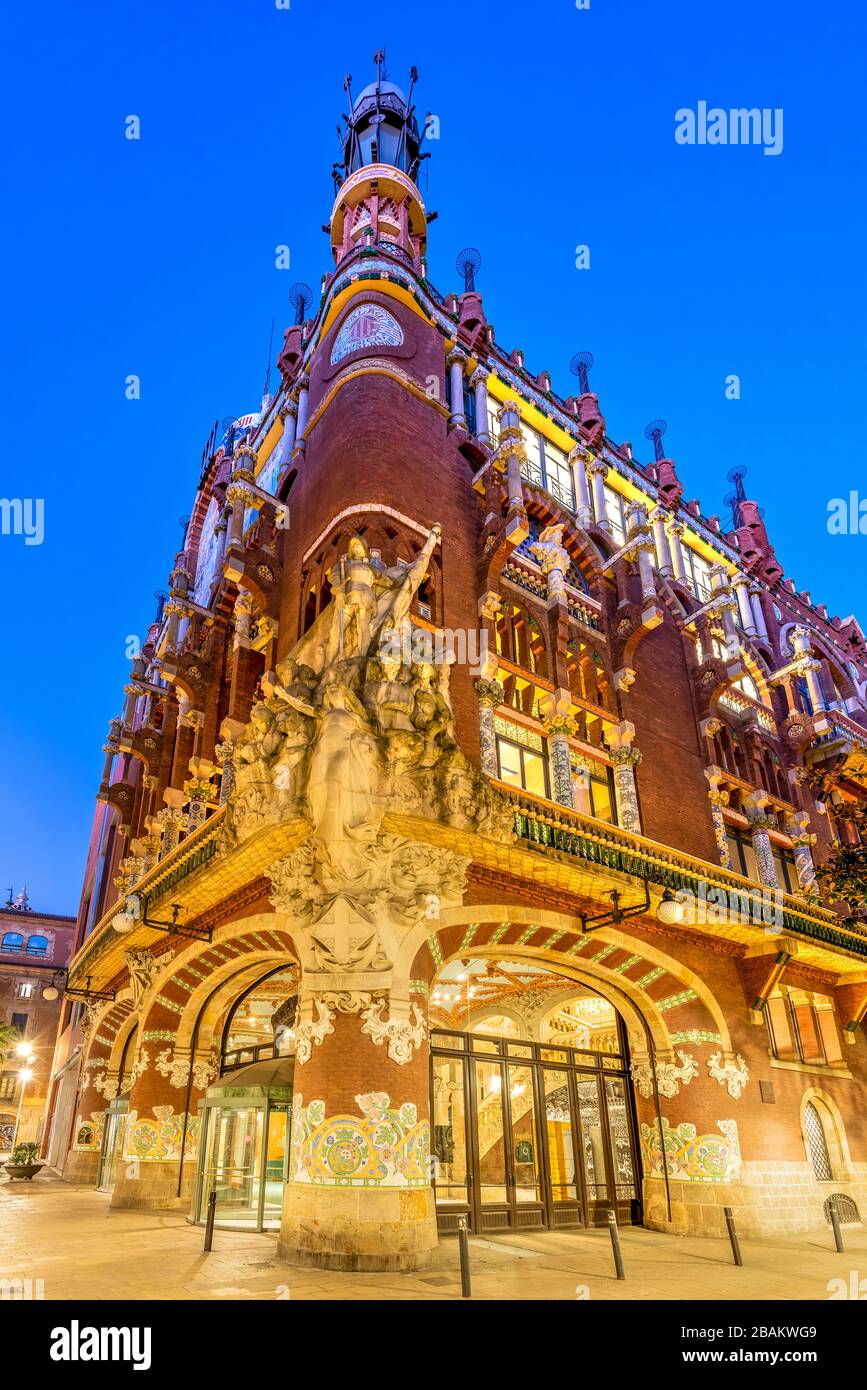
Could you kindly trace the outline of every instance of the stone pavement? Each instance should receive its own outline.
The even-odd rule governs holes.
[[[341,1274],[294,1268],[276,1258],[276,1235],[215,1231],[213,1252],[203,1253],[203,1229],[188,1224],[183,1213],[111,1210],[108,1196],[64,1182],[45,1172],[28,1184],[0,1178],[0,1279],[43,1280],[45,1300],[93,1299],[166,1300],[445,1300],[461,1298],[457,1241],[442,1240],[434,1266],[417,1274]],[[843,1279],[847,1286],[866,1280],[862,1292],[867,1296],[867,1229],[844,1228],[846,1254],[835,1254],[831,1231],[786,1240],[742,1242],[745,1268],[733,1267],[728,1243],[708,1238],[668,1236],[634,1227],[620,1230],[627,1279],[619,1284],[614,1275],[608,1231],[542,1233],[470,1239],[473,1297],[482,1300],[644,1300],[737,1299],[760,1300],[828,1300],[830,1279]]]

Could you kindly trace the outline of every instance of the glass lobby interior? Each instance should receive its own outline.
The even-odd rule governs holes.
[[[636,1139],[625,1028],[613,1004],[589,988],[526,961],[473,960],[449,963],[439,975],[431,996],[432,1141],[438,1220],[442,1232],[454,1231],[463,1216],[475,1232],[573,1227],[603,1224],[612,1205],[620,1222],[640,1221]]]

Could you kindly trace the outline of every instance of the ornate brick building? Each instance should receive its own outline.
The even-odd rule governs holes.
[[[785,576],[739,470],[727,525],[688,498],[655,421],[644,461],[610,435],[582,353],[574,364],[580,390],[567,398],[497,341],[468,253],[460,259],[463,290],[442,296],[426,277],[427,216],[416,178],[423,154],[411,98],[380,76],[351,103],[329,226],[333,259],[316,309],[299,286],[297,322],[285,332],[277,393],[207,446],[184,544],[109,734],[69,984],[79,993],[62,1046],[81,1060],[67,1177],[99,1183],[117,1206],[188,1205],[200,1221],[213,1190],[223,1225],[276,1227],[287,1259],[344,1267],[412,1268],[465,1216],[474,1230],[572,1226],[618,1216],[665,1230],[724,1234],[723,1203],[746,1234],[818,1227],[828,1198],[867,1205],[867,930],[819,897],[813,866],[849,828],[867,743],[867,649],[857,620],[833,618]],[[811,765],[835,769],[835,789],[818,805],[803,777]]]
[[[41,1141],[52,1073],[52,1054],[63,1002],[62,994],[65,972],[75,942],[75,917],[42,913],[32,907],[25,887],[15,897],[10,887],[7,902],[0,909],[0,1024],[14,1031],[10,1045],[0,1055],[0,1157],[6,1157],[14,1141]],[[28,1057],[19,1056],[19,1045],[28,1048]],[[29,1073],[22,1082],[22,1072]]]

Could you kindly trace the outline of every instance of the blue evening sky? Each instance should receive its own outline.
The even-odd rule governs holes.
[[[484,304],[502,345],[523,347],[530,370],[550,369],[558,391],[571,391],[570,355],[589,348],[597,361],[591,377],[614,439],[631,439],[646,458],[643,426],[657,414],[669,419],[667,442],[690,495],[722,513],[727,469],[744,462],[786,571],[834,613],[867,615],[862,600],[863,538],[827,535],[827,501],[860,487],[864,493],[864,20],[857,4],[741,0],[718,4],[592,0],[587,11],[566,0],[535,3],[293,0],[287,11],[266,0],[67,5],[50,0],[7,16],[3,90],[5,319],[0,376],[4,432],[1,496],[45,499],[45,542],[0,535],[3,659],[0,674],[0,885],[27,883],[36,907],[75,912],[108,719],[121,709],[127,634],[144,634],[191,508],[203,445],[213,419],[258,408],[272,314],[286,327],[288,285],[301,278],[316,288],[328,264],[327,221],[344,73],[352,72],[356,93],[371,78],[374,48],[386,46],[390,76],[402,83],[411,62],[419,67],[418,110],[439,116],[442,137],[430,147],[428,205],[440,213],[430,236],[430,275],[441,290],[455,289],[454,256],[467,243],[482,250]],[[784,151],[774,158],[755,147],[682,147],[674,142],[675,110],[708,106],[784,108]],[[291,246],[291,271],[275,269],[274,247]],[[141,401],[125,400],[124,379],[141,376]],[[591,270],[575,270],[577,244],[591,246]],[[725,400],[726,375],[741,377],[741,400]],[[124,138],[127,115],[141,117],[141,140]]]

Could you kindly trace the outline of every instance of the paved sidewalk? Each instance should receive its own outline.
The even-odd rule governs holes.
[[[43,1173],[29,1184],[0,1178],[0,1279],[43,1280],[46,1300],[94,1299],[165,1300],[443,1300],[461,1298],[457,1241],[443,1240],[432,1268],[412,1275],[341,1274],[293,1268],[276,1257],[276,1236],[215,1231],[213,1252],[203,1253],[203,1230],[189,1225],[182,1213],[111,1210],[108,1196]],[[557,1232],[470,1239],[473,1297],[482,1300],[693,1300],[697,1299],[828,1300],[830,1280],[842,1279],[848,1287],[863,1277],[867,1294],[867,1231],[863,1227],[845,1229],[846,1254],[835,1254],[831,1232],[775,1242],[742,1242],[745,1268],[733,1267],[727,1241],[666,1236],[634,1227],[620,1231],[627,1280],[615,1280],[608,1231]]]

